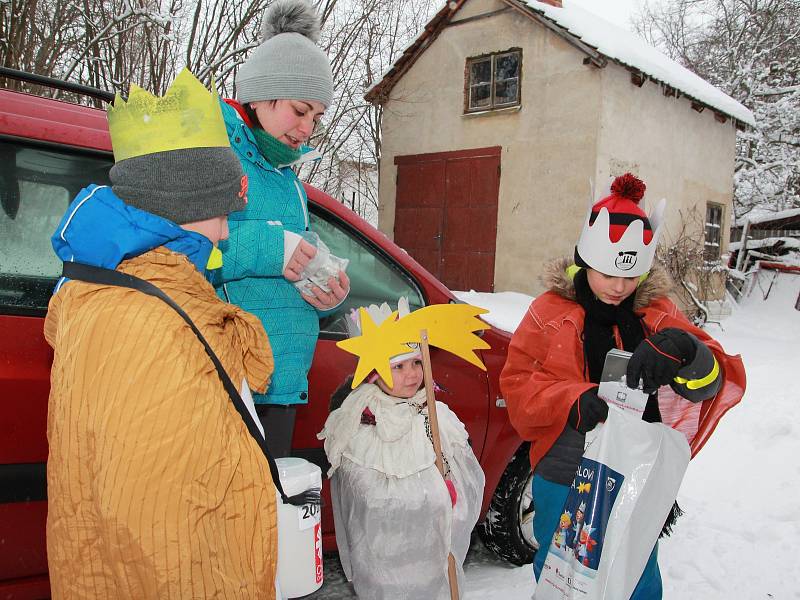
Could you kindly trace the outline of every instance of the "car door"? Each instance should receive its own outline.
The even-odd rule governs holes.
[[[48,302],[62,265],[51,248],[50,239],[70,201],[86,181],[107,182],[107,172],[113,162],[108,154],[85,152],[11,139],[0,139],[0,590],[19,598],[40,597],[49,594],[45,545],[47,440],[46,421],[52,351],[43,338],[43,324]]]
[[[385,246],[376,243],[373,238],[353,224],[311,204],[311,227],[335,255],[349,260],[347,272],[351,282],[351,291],[344,303],[320,319],[320,335],[309,377],[310,403],[298,410],[292,453],[319,464],[325,473],[327,465],[321,443],[315,436],[324,427],[331,395],[355,369],[356,358],[336,347],[336,342],[347,337],[347,324],[351,311],[361,306],[386,302],[394,308],[400,295],[406,297],[412,310],[426,306],[431,275],[422,269],[415,276],[401,265],[391,252],[404,252],[387,242]],[[448,404],[465,424],[476,454],[480,456],[486,433],[488,414],[488,380],[485,372],[446,352],[432,349],[433,377],[441,390],[436,394],[439,400]],[[329,500],[323,510],[323,528],[326,535],[325,546],[330,548],[333,523]]]

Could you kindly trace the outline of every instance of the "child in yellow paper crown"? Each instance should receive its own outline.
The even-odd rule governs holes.
[[[47,522],[47,560],[53,598],[274,598],[277,549],[276,498],[267,462],[257,440],[249,433],[202,344],[173,307],[141,291],[79,279],[78,265],[154,286],[171,299],[196,325],[237,387],[264,391],[274,363],[267,336],[258,318],[220,300],[205,275],[219,241],[228,236],[227,215],[246,206],[247,179],[228,141],[217,95],[209,91],[187,70],[181,71],[163,98],[132,85],[127,102],[118,96],[107,115],[115,162],[109,176],[114,186],[87,185],[71,203],[52,238],[54,251],[72,274],[60,280],[49,305],[43,333],[54,351],[48,407]]]
[[[410,345],[407,352],[390,358],[392,386],[374,372],[352,391],[350,377],[332,397],[332,411],[318,437],[325,440],[325,450],[331,466],[329,471],[338,549],[343,568],[359,597],[374,599],[421,598],[449,598],[447,570],[448,553],[452,553],[456,562],[459,579],[463,580],[463,563],[469,546],[470,534],[479,516],[484,486],[484,474],[470,446],[467,432],[458,417],[442,402],[436,403],[445,474],[444,480],[436,467],[424,387],[422,358],[419,348]],[[391,309],[386,304],[367,309],[378,324],[390,315]],[[402,297],[399,303],[400,317],[409,311]]]

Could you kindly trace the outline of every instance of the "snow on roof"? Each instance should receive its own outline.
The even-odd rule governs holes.
[[[795,249],[800,250],[800,240],[789,237],[770,237],[772,238],[756,239],[757,240],[748,239],[747,244],[747,249],[751,250],[755,248],[769,248],[780,243],[783,249]],[[741,242],[731,242],[727,248],[731,251],[738,251],[741,247]]]
[[[755,118],[750,110],[711,84],[650,46],[634,34],[619,26],[611,23],[599,16],[565,0],[560,8],[534,0],[522,0],[530,7],[611,59],[637,69],[655,79],[671,86],[689,96],[751,126],[755,126]]]
[[[385,78],[395,69],[396,69],[400,61],[413,47],[419,43],[419,36],[418,38],[412,39],[398,55],[399,58],[384,69],[382,73],[377,77],[372,85],[364,92],[364,96],[369,96],[372,91],[380,86]]]
[[[447,2],[428,22],[418,36],[411,40],[390,66],[383,71],[370,88],[365,91],[364,96],[370,102],[376,101],[374,96],[378,95],[381,89],[385,87],[391,88],[399,77],[404,66],[410,66],[418,55],[435,39],[441,29],[456,9],[451,2]]]
[[[754,224],[769,222],[795,217],[800,218],[800,208],[794,208],[776,212],[765,210],[759,210],[755,209],[743,217],[738,218],[735,225],[742,226],[745,221],[749,221],[751,225]]]
[[[504,292],[492,293],[472,291],[453,291],[454,295],[463,302],[486,309],[488,313],[480,315],[482,319],[491,325],[504,331],[512,333],[517,329],[534,297],[518,292]]]

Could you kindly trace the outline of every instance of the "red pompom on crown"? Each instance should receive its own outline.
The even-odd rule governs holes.
[[[631,173],[625,173],[624,175],[616,177],[611,186],[611,192],[616,195],[630,200],[637,203],[643,198],[646,188],[645,183]]]

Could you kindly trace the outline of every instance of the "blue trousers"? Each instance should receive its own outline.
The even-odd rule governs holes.
[[[537,582],[542,571],[547,554],[547,550],[555,532],[569,491],[569,487],[549,481],[537,475],[533,476],[532,490],[535,510],[533,522],[534,535],[540,546],[539,550],[535,555],[533,564],[534,574]],[[656,543],[638,583],[632,595],[630,600],[662,600],[662,582],[657,560],[658,544]]]

